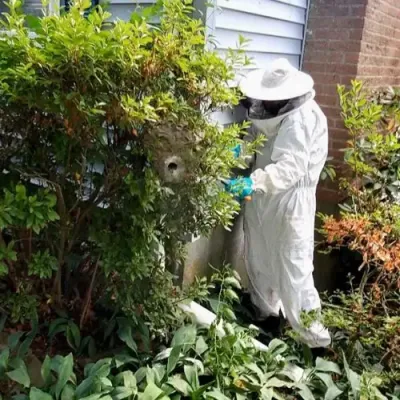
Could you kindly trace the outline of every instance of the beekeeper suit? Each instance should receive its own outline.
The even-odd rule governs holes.
[[[317,319],[309,326],[301,322],[302,312],[317,311],[322,307],[313,279],[314,224],[316,208],[316,189],[322,169],[326,160],[328,148],[327,120],[319,107],[314,100],[313,81],[310,76],[297,70],[284,59],[276,60],[267,70],[253,71],[242,81],[240,87],[244,95],[252,99],[258,100],[249,112],[249,118],[253,124],[249,137],[261,133],[268,138],[264,148],[256,155],[251,176],[253,193],[251,201],[246,204],[244,219],[245,249],[245,259],[249,277],[252,302],[259,310],[263,316],[278,316],[280,309],[293,328],[298,332],[300,339],[311,347],[324,347],[330,345],[330,335]]]

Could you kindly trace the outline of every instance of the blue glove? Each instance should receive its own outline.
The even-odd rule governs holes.
[[[239,158],[241,154],[242,146],[239,144],[235,146],[231,151],[233,152],[235,159]]]
[[[249,198],[253,192],[253,191],[252,187],[253,183],[252,179],[248,177],[247,178],[241,177],[242,178],[232,179],[225,182],[226,189],[229,193],[233,194],[238,201],[240,201],[244,199]]]

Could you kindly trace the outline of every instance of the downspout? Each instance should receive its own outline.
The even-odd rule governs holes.
[[[307,3],[306,13],[305,18],[304,32],[302,46],[301,54],[300,59],[300,70],[302,70],[303,69],[304,59],[305,48],[307,36],[308,23],[311,6],[311,1],[313,0],[308,0]]]

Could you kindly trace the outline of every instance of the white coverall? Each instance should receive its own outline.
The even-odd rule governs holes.
[[[295,99],[299,104],[291,104],[291,111],[270,119],[262,120],[253,120],[253,131],[260,132],[269,138],[260,154],[257,154],[251,177],[254,183],[253,187],[256,191],[252,196],[252,201],[246,204],[244,223],[245,245],[245,259],[249,277],[252,300],[263,316],[278,316],[280,309],[291,325],[300,335],[301,340],[311,347],[324,347],[330,345],[330,337],[328,332],[319,322],[315,322],[309,329],[305,329],[300,318],[302,311],[320,310],[321,306],[320,299],[313,280],[314,224],[316,208],[316,189],[319,177],[327,157],[328,147],[328,131],[326,118],[314,100],[314,91],[301,99]]]

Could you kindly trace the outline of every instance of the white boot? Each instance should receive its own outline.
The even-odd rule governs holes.
[[[327,328],[325,328],[319,321],[314,321],[309,328],[303,329],[299,332],[301,341],[306,344],[311,348],[328,347],[331,343],[331,337]]]

